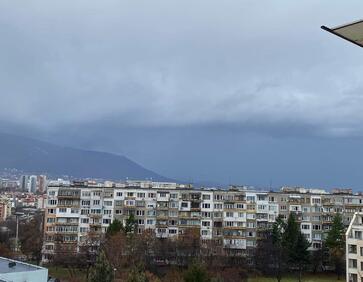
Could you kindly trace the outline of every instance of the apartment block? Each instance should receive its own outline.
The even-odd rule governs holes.
[[[123,183],[113,183],[109,182],[102,184],[92,182],[54,183],[50,182],[48,186],[45,213],[43,261],[51,260],[54,254],[64,251],[69,252],[77,252],[84,241],[91,236],[99,236],[105,232],[112,221],[117,219],[123,222],[132,214],[137,222],[137,232],[141,233],[145,230],[151,230],[160,238],[173,238],[183,234],[189,229],[199,232],[202,244],[211,240],[226,253],[245,255],[255,248],[258,241],[272,225],[280,214],[286,220],[290,213],[295,213],[302,232],[312,244],[311,249],[318,249],[327,232],[330,228],[333,217],[338,212],[343,214],[344,223],[348,226],[355,213],[363,210],[362,195],[353,195],[351,191],[339,190],[329,193],[322,190],[283,187],[280,192],[256,191],[244,187],[232,186],[227,190],[211,188],[203,188],[197,189],[189,185],[162,182],[140,181],[127,181]]]
[[[346,235],[346,281],[353,282],[359,282],[363,281],[363,213],[356,213],[353,218],[347,230]]]

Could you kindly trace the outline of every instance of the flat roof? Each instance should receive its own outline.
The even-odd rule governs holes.
[[[7,273],[24,272],[35,271],[45,269],[45,268],[38,266],[26,263],[19,261],[6,258],[2,257],[0,257],[0,275],[3,273]],[[15,266],[11,267],[9,267],[9,263],[12,263],[10,262],[15,262],[16,264]]]

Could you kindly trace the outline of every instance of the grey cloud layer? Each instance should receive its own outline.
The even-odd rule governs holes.
[[[267,127],[289,124],[313,128],[324,134],[341,135],[354,135],[363,133],[363,51],[319,30],[321,24],[333,25],[360,18],[363,6],[362,1],[352,1],[342,9],[337,1],[195,1],[31,1],[24,3],[3,0],[0,4],[0,95],[2,108],[0,118],[47,129],[62,125],[82,123],[109,119],[118,120],[120,125],[137,126],[179,126],[221,123],[246,125],[263,124]]]

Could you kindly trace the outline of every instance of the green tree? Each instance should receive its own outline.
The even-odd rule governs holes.
[[[184,277],[184,281],[187,282],[209,282],[210,280],[210,278],[204,266],[198,263],[195,263],[191,264],[186,272],[185,271]]]
[[[287,255],[287,261],[290,267],[297,268],[298,272],[299,281],[301,281],[302,272],[304,268],[309,262],[310,257],[308,249],[310,244],[301,232],[299,223],[296,220],[295,214],[291,213],[288,219],[285,230],[282,237],[282,244],[285,250],[285,254]]]
[[[300,233],[299,225],[296,220],[295,214],[291,213],[289,216],[282,238],[282,243],[286,251],[288,258],[288,262],[293,263],[294,261],[295,251],[295,247],[298,237],[299,231]]]
[[[309,262],[310,258],[310,254],[308,250],[310,246],[310,244],[303,234],[299,231],[297,238],[296,244],[295,244],[293,260],[298,269],[299,277],[299,282],[301,282],[302,271]]]
[[[285,222],[281,219],[283,218],[279,216],[273,225],[271,233],[272,245],[271,251],[272,257],[272,266],[274,274],[278,282],[280,282],[285,268],[286,258],[285,253],[285,249],[283,245],[283,240],[286,227],[286,226]]]
[[[147,277],[146,277],[144,269],[140,266],[134,266],[129,273],[127,278],[127,282],[147,282]]]
[[[342,221],[342,216],[338,213],[333,217],[333,222],[331,228],[328,233],[325,243],[326,246],[328,247],[331,261],[335,268],[335,271],[339,280],[344,271],[344,267],[345,245],[345,230],[344,225]]]
[[[123,230],[125,234],[132,234],[136,232],[137,222],[134,215],[133,214],[129,214],[131,215],[126,219],[126,222],[124,226],[122,224],[122,230]]]
[[[112,267],[108,261],[104,252],[105,251],[100,251],[95,264],[93,268],[91,270],[90,277],[90,281],[93,282],[101,282],[99,281],[108,282],[112,282],[114,278],[113,275],[113,271]]]
[[[109,227],[107,229],[107,233],[106,233],[107,235],[112,236],[116,234],[122,230],[123,229],[123,225],[122,222],[116,219],[109,225]]]

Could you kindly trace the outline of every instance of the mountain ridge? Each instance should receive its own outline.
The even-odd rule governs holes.
[[[44,173],[55,175],[67,175],[73,178],[94,178],[114,180],[131,179],[152,179],[158,181],[172,181],[172,180],[142,166],[124,156],[110,153],[66,147],[27,137],[0,132],[0,170],[12,168],[29,173],[39,174]]]

